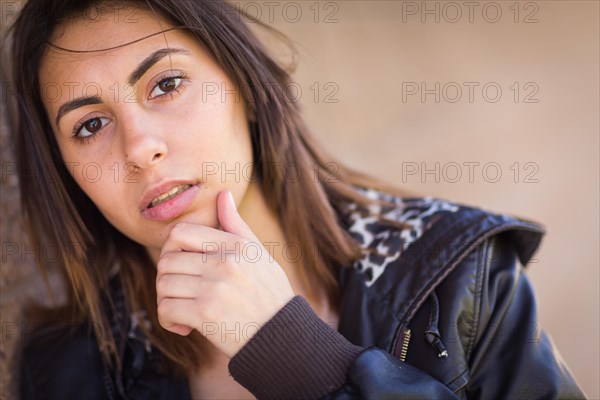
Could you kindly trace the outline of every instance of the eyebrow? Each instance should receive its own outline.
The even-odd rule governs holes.
[[[139,64],[137,68],[130,74],[128,78],[128,83],[133,86],[151,67],[159,61],[166,56],[170,54],[177,53],[189,54],[189,52],[185,50],[176,48],[165,48],[156,51],[150,55],[143,61]]]
[[[57,114],[56,121],[56,126],[58,126],[60,120],[65,114],[78,108],[83,106],[96,104],[100,104],[103,102],[99,96],[90,96],[88,97],[81,97],[67,102],[60,106]]]
[[[166,56],[172,54],[190,54],[187,50],[175,48],[164,48],[154,52],[141,62],[132,73],[128,76],[127,81],[128,85],[133,85],[155,64]],[[103,100],[98,96],[88,96],[74,99],[63,104],[59,108],[56,118],[56,125],[58,126],[60,120],[65,114],[78,108],[88,105],[101,104]]]

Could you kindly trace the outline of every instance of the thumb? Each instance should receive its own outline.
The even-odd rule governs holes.
[[[254,235],[249,227],[238,213],[231,191],[225,190],[219,193],[217,201],[217,212],[220,225],[224,231],[240,236],[247,239],[254,239]]]

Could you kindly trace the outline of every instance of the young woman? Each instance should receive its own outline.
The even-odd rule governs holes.
[[[15,132],[23,208],[33,242],[58,245],[69,295],[65,307],[41,313],[50,321],[25,343],[21,365],[21,391],[24,398],[119,398],[142,399],[236,398],[533,398],[584,397],[547,335],[537,328],[534,297],[523,267],[538,247],[544,229],[535,223],[435,199],[405,196],[345,167],[324,154],[310,137],[296,103],[285,97],[290,75],[272,60],[230,4],[214,1],[77,2],[28,0],[13,28],[14,79],[18,89]]]

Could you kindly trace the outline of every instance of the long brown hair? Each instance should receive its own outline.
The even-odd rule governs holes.
[[[55,28],[69,18],[83,18],[84,13],[94,7],[96,12],[129,3],[135,7],[148,8],[175,26],[185,29],[199,41],[241,91],[248,108],[256,177],[270,207],[279,216],[287,240],[298,244],[302,255],[317,254],[300,270],[302,280],[310,290],[308,296],[313,297],[317,287],[324,288],[332,305],[338,305],[340,296],[337,278],[338,268],[351,266],[361,255],[361,249],[347,232],[344,217],[347,205],[352,202],[364,206],[374,202],[357,192],[353,186],[373,187],[401,194],[393,188],[348,168],[324,153],[314,141],[303,121],[298,103],[290,100],[282,89],[291,83],[290,72],[273,60],[242,19],[251,17],[224,1],[178,1],[152,0],[137,2],[119,2],[47,0],[30,0],[24,6],[12,29],[13,76],[16,87],[16,119],[13,124],[23,212],[30,238],[35,243],[52,243],[60,248],[62,271],[70,284],[66,309],[71,313],[70,318],[90,318],[103,354],[108,361],[120,362],[103,298],[110,300],[109,282],[113,265],[120,265],[118,273],[129,312],[145,311],[155,329],[141,327],[152,342],[181,371],[188,372],[200,366],[206,358],[200,335],[196,332],[185,338],[160,328],[156,314],[155,271],[145,249],[116,230],[104,217],[71,177],[62,159],[41,99],[38,73],[41,57]],[[286,179],[282,169],[274,166],[294,165],[297,170],[294,180]],[[270,31],[275,30],[259,21],[254,21]],[[42,258],[42,272],[47,268]]]

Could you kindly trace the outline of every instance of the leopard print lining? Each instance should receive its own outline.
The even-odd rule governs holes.
[[[363,274],[365,279],[364,283],[368,287],[372,286],[382,275],[387,267],[399,258],[409,245],[420,238],[444,213],[453,213],[459,210],[459,206],[450,202],[429,197],[411,198],[401,198],[387,193],[370,189],[356,188],[368,198],[381,200],[393,204],[389,206],[375,204],[371,204],[366,212],[353,204],[349,206],[349,232],[359,243],[364,250],[362,258],[355,263],[353,267],[359,272]],[[410,228],[398,229],[391,228],[380,222],[379,218],[406,223]]]

